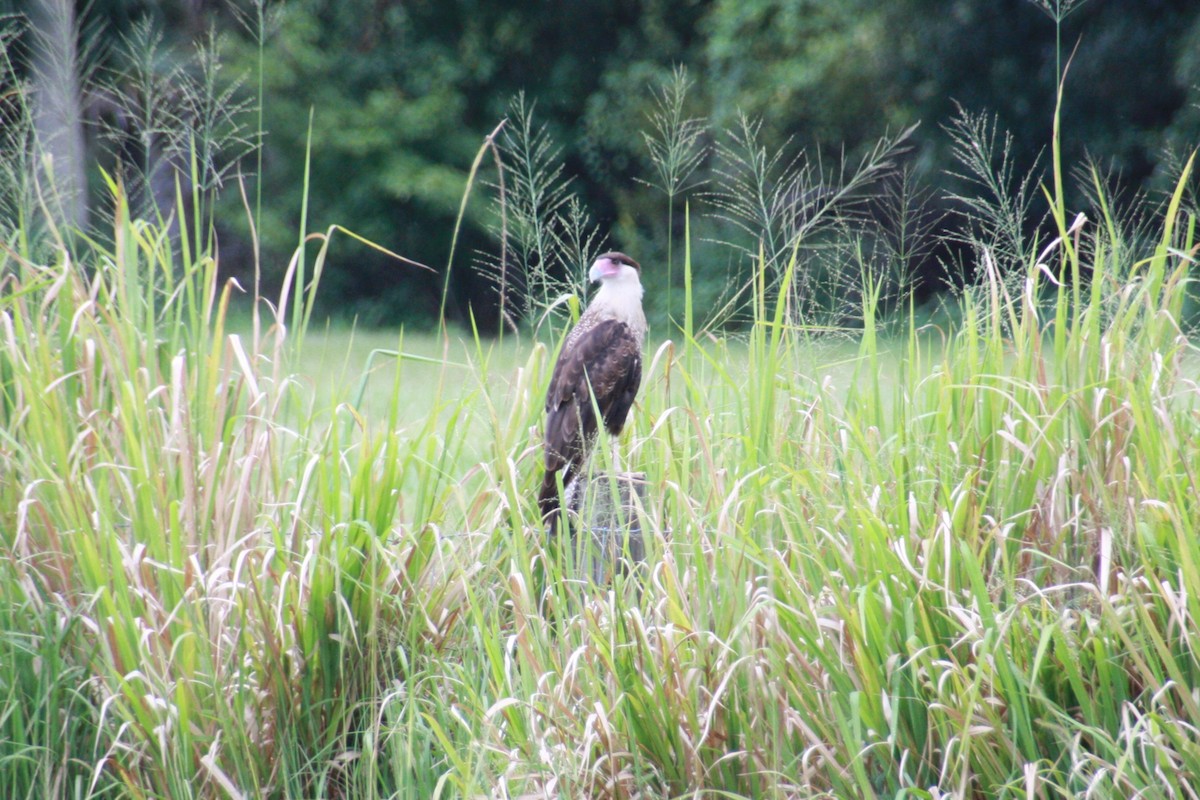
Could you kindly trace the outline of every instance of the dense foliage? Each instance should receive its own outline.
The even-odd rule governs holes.
[[[840,163],[843,147],[852,165],[880,139],[920,122],[902,160],[938,215],[959,207],[949,196],[972,188],[956,177],[952,138],[944,129],[958,113],[994,113],[1001,128],[1012,132],[1011,157],[1017,175],[1043,166],[1057,83],[1072,53],[1063,115],[1069,162],[1080,163],[1085,152],[1129,190],[1164,190],[1178,170],[1178,158],[1200,139],[1199,9],[1186,0],[1128,3],[1051,0],[932,0],[804,2],[793,0],[574,3],[406,2],[298,0],[262,7],[249,3],[147,4],[128,0],[80,4],[85,38],[113,43],[149,20],[165,37],[153,70],[170,73],[215,24],[226,64],[221,79],[244,78],[243,93],[262,87],[263,158],[242,160],[244,174],[262,170],[263,183],[249,182],[268,281],[279,281],[303,214],[309,231],[342,225],[391,250],[443,271],[473,155],[501,119],[517,122],[513,102],[519,92],[556,149],[548,154],[600,233],[650,265],[653,311],[662,319],[667,277],[678,288],[679,270],[667,267],[669,242],[681,232],[684,201],[691,202],[697,286],[713,304],[730,275],[746,279],[754,248],[722,218],[719,196],[738,162],[722,157],[752,144],[789,162],[804,148],[806,162]],[[381,252],[352,248],[334,255],[327,281],[327,308],[378,322],[429,319],[438,312],[441,282],[418,278]],[[523,155],[510,149],[485,159],[457,242],[451,313],[494,319],[496,292],[486,273],[497,261],[496,163],[518,171]],[[683,117],[699,119],[701,158],[689,181],[667,193],[653,175],[655,154],[645,141],[677,66],[686,67],[690,85]],[[227,273],[248,276],[253,261],[241,198],[227,179],[220,215]],[[924,248],[915,270],[930,291],[961,271],[946,248]],[[131,75],[121,47],[85,47],[97,86],[112,74]],[[552,262],[547,267],[561,278],[577,267],[554,255],[534,254]],[[223,157],[239,156],[257,137],[239,136]],[[745,142],[744,119],[759,124],[752,142]],[[240,120],[253,132],[258,122],[252,110]]]

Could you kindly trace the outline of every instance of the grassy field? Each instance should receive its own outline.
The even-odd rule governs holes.
[[[1190,274],[1198,253],[1190,161],[1168,201],[1118,217],[1096,173],[1090,219],[1066,210],[1056,119],[1043,239],[1023,242],[1021,218],[999,211],[1007,270],[984,242],[977,250],[979,281],[955,297],[944,327],[877,319],[880,284],[864,273],[853,292],[863,326],[853,340],[830,338],[798,322],[797,258],[761,260],[744,331],[725,341],[695,332],[691,290],[680,329],[653,331],[640,396],[622,440],[597,447],[599,466],[644,472],[645,563],[600,582],[582,579],[570,541],[547,542],[532,498],[540,473],[540,413],[554,347],[530,338],[358,332],[309,324],[329,236],[313,234],[282,295],[233,315],[199,212],[174,231],[135,218],[114,180],[112,233],[72,242],[18,228],[0,251],[0,798],[293,798],[1196,797],[1200,778],[1200,537],[1200,396],[1188,320],[1197,318]],[[692,287],[692,264],[682,243],[684,287]]]
[[[529,336],[511,335],[502,339],[490,338],[477,341],[469,331],[454,328],[445,333],[360,329],[335,323],[310,331],[292,373],[318,404],[333,405],[348,397],[365,420],[387,420],[398,382],[403,396],[397,406],[400,423],[408,425],[423,421],[437,408],[471,403],[472,396],[486,387],[501,393],[512,389],[536,349],[557,346]],[[827,379],[842,397],[855,378],[863,359],[857,336],[845,335],[798,341],[809,378],[816,384]],[[748,357],[746,335],[733,333],[721,338],[705,338],[712,357],[722,362],[721,368],[743,380]],[[888,339],[879,348],[885,370],[882,377],[885,386],[895,379],[902,345]],[[650,356],[664,348],[680,348],[665,332],[651,332],[646,348]],[[234,327],[245,336],[250,332],[250,322],[238,318]]]
[[[226,321],[228,293],[207,256],[176,264],[158,229],[118,214],[111,250],[98,249],[85,273],[61,254],[46,263],[6,248],[0,327],[0,795],[16,798],[77,797],[1191,797],[1200,775],[1198,630],[1200,405],[1183,318],[1197,238],[1177,196],[1161,215],[1158,237],[1140,246],[1103,219],[1061,232],[1021,280],[1002,282],[993,270],[962,296],[954,329],[913,330],[881,344],[867,291],[862,337],[830,344],[791,324],[786,302],[759,295],[751,329],[732,343],[658,331],[628,434],[600,449],[645,474],[646,567],[599,585],[577,578],[568,548],[544,542],[532,497],[539,467],[538,427],[551,350],[528,340],[351,333]]]

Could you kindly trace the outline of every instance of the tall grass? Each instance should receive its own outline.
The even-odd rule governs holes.
[[[1194,361],[1179,325],[1196,225],[1169,203],[1152,253],[1127,251],[1112,220],[1068,224],[1012,293],[985,252],[986,280],[962,296],[963,323],[954,332],[912,331],[889,380],[879,342],[865,336],[850,387],[810,374],[811,344],[784,320],[787,292],[759,292],[742,368],[726,345],[690,340],[654,351],[625,457],[647,476],[648,567],[603,587],[577,581],[561,555],[544,549],[530,498],[538,453],[533,441],[549,354],[536,346],[506,382],[490,374],[487,344],[479,341],[465,394],[445,393],[443,412],[415,422],[402,413],[412,388],[398,372],[388,420],[362,420],[293,381],[281,325],[248,340],[226,332],[229,288],[217,285],[212,257],[174,263],[160,227],[128,218],[118,184],[114,243],[84,272],[65,256],[45,265],[6,249],[2,343],[6,639],[4,724],[10,796],[247,797],[497,796],[862,795],[1183,796],[1197,774],[1195,629],[1188,608],[1200,591],[1193,520],[1197,517]],[[1092,282],[1076,307],[1071,292],[1045,293],[1087,251]]]
[[[677,340],[654,345],[627,437],[603,444],[648,480],[640,519],[649,550],[645,564],[602,585],[578,578],[569,549],[545,543],[533,497],[540,459],[536,433],[552,353],[540,343],[522,350],[512,370],[477,336],[431,380],[395,370],[385,413],[369,417],[356,402],[356,381],[305,380],[297,351],[331,238],[316,235],[311,279],[292,278],[248,335],[231,331],[232,284],[221,284],[210,238],[135,215],[120,180],[109,183],[114,219],[85,249],[31,247],[16,233],[0,249],[0,779],[6,797],[250,798],[497,797],[1192,797],[1200,776],[1196,603],[1200,593],[1197,360],[1182,323],[1199,242],[1181,199],[1194,178],[1189,161],[1172,196],[1133,237],[1096,172],[1089,217],[1075,215],[1058,191],[1043,193],[1054,232],[1017,250],[1020,281],[1004,273],[986,237],[977,237],[981,280],[962,293],[953,329],[910,328],[896,343],[880,340],[879,282],[860,276],[862,330],[851,373],[815,368],[822,350],[791,316],[802,252],[796,245],[759,254],[744,342],[703,336],[694,328],[691,251],[683,240],[684,318]]]

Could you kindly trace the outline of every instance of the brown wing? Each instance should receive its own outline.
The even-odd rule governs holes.
[[[553,512],[557,508],[555,474],[566,467],[562,480],[564,487],[584,460],[597,431],[597,422],[592,403],[593,394],[606,429],[613,435],[620,434],[641,382],[642,360],[639,341],[627,324],[614,320],[601,320],[581,334],[569,349],[561,353],[552,375],[546,399],[545,462],[546,472],[540,497],[543,513]]]
[[[639,343],[627,324],[613,320],[605,320],[597,323],[579,337],[570,351],[561,354],[551,379],[546,402],[547,421],[546,428],[547,466],[551,464],[550,453],[569,459],[584,451],[596,432],[597,426],[591,398],[593,394],[607,430],[613,435],[620,434],[640,384],[642,363]]]

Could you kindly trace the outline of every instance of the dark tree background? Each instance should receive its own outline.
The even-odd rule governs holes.
[[[685,66],[692,84],[685,108],[708,125],[700,145],[718,144],[743,116],[761,121],[758,141],[767,151],[808,148],[854,159],[883,135],[920,122],[905,159],[913,180],[933,191],[934,203],[953,210],[944,193],[961,191],[945,125],[960,111],[991,113],[1013,136],[1012,160],[1020,173],[1032,167],[1048,145],[1059,70],[1075,50],[1066,79],[1062,124],[1068,164],[1090,158],[1130,189],[1158,191],[1170,183],[1177,158],[1200,143],[1200,5],[1192,0],[1092,0],[1083,3],[1019,0],[649,0],[488,2],[484,0],[290,0],[261,7],[244,2],[81,0],[73,7],[82,32],[81,61],[93,79],[120,70],[121,43],[147,23],[163,36],[153,67],[166,73],[216,30],[224,82],[243,75],[239,96],[255,97],[261,74],[263,125],[262,176],[254,156],[238,164],[251,196],[263,192],[257,225],[266,279],[278,281],[298,240],[302,198],[307,191],[310,232],[338,223],[397,253],[444,271],[470,165],[484,138],[511,111],[513,98],[521,91],[555,144],[574,191],[609,244],[638,254],[653,286],[661,287],[669,235],[682,236],[682,201],[668,222],[666,195],[646,184],[655,175],[643,134],[677,65]],[[376,323],[431,321],[439,308],[441,282],[346,238],[334,248],[322,283],[326,310]],[[470,265],[496,248],[489,172],[475,185],[451,274],[451,312],[461,316],[470,308],[490,325],[495,316],[495,286]],[[708,240],[718,238],[702,188],[690,193],[697,278],[717,285],[744,265]],[[234,273],[248,271],[251,250],[233,169],[226,171],[218,207],[224,267]],[[8,10],[44,20],[44,9],[67,0],[9,3]],[[250,107],[239,119],[250,128],[230,140],[253,145],[258,118]],[[87,88],[79,93],[84,122],[103,121]],[[712,177],[712,160],[703,161],[693,182]],[[35,50],[27,39],[12,46],[19,57]],[[311,145],[311,173],[305,185],[304,160]]]

